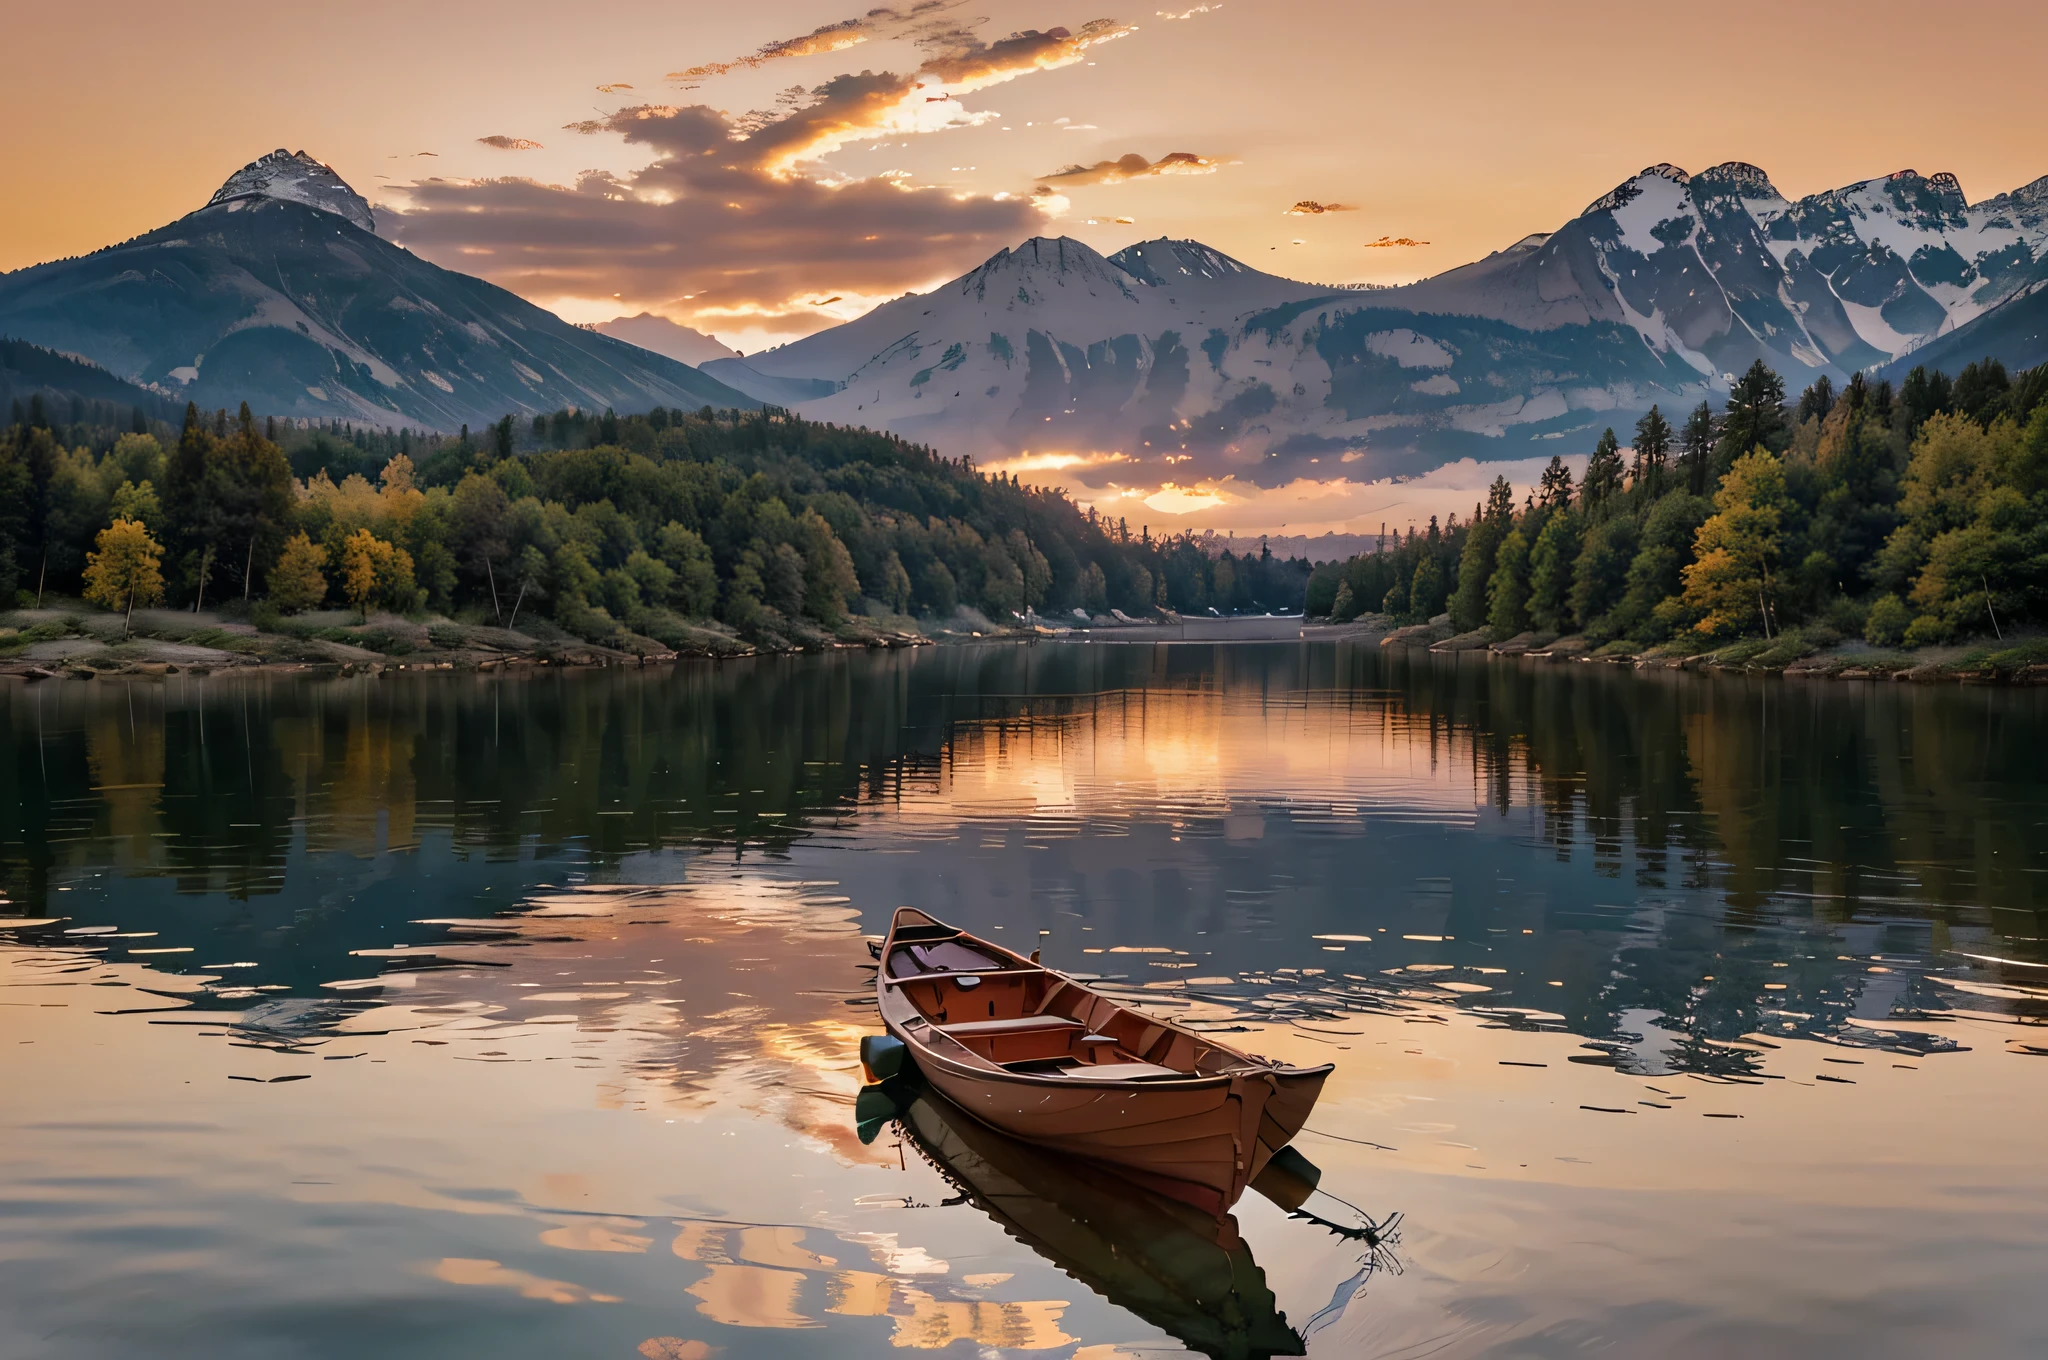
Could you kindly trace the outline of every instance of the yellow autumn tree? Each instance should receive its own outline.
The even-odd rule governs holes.
[[[313,542],[306,533],[300,532],[287,542],[280,558],[269,574],[268,587],[270,601],[281,611],[293,613],[316,607],[326,598],[328,583],[323,573],[328,555],[325,548]]]
[[[1702,524],[1695,539],[1695,561],[1683,569],[1683,600],[1688,610],[1700,616],[1695,630],[1709,637],[1738,635],[1761,623],[1768,629],[1766,610],[1772,569],[1777,559],[1783,514],[1789,499],[1781,461],[1760,447],[1736,460],[1715,494],[1716,513]]]
[[[162,549],[141,521],[123,518],[97,533],[96,550],[88,553],[84,575],[86,599],[110,609],[125,609],[124,635],[132,631],[132,614],[135,603],[152,604],[162,599],[164,586],[161,570]]]
[[[387,541],[376,538],[368,529],[356,529],[344,542],[342,553],[342,581],[344,593],[366,622],[370,603],[375,602],[390,608],[406,608],[413,604],[417,589],[414,579],[414,565],[410,554]]]

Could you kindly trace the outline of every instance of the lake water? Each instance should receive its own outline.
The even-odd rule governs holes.
[[[0,1346],[6,1357],[861,1357],[934,1349],[956,1356],[1152,1357],[1185,1353],[1357,1356],[2036,1356],[2048,1352],[2048,918],[2048,695],[2031,691],[1754,680],[1285,644],[986,646],[609,672],[66,682],[0,688]],[[1276,1057],[1338,1066],[1299,1146],[1324,1172],[1308,1210],[1336,1225],[1403,1216],[1378,1252],[1249,1194],[1214,1231],[1172,1225],[1049,1176],[1006,1198],[934,1168],[932,1128],[855,1138],[856,1041],[875,1027],[865,943],[909,903]]]

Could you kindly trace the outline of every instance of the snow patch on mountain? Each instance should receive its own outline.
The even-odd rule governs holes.
[[[305,151],[291,152],[280,148],[243,167],[228,178],[206,204],[207,208],[254,198],[267,198],[295,202],[338,215],[368,233],[376,230],[371,206],[329,167],[313,159]]]

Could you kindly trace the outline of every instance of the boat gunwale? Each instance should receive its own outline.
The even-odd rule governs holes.
[[[1088,1081],[1052,1074],[1016,1072],[982,1058],[972,1065],[946,1055],[916,1032],[921,1029],[941,1034],[945,1031],[904,998],[923,1024],[915,1027],[892,1020],[885,1006],[879,1007],[885,1027],[924,1057],[964,1080],[1097,1093],[1194,1092],[1269,1077],[1303,1077],[1334,1074],[1335,1063],[1303,1067],[1260,1059],[1166,1019],[1149,1014],[1004,947],[958,927],[947,928],[1010,959],[1021,967],[937,973],[900,978],[888,974],[888,959],[894,948],[898,917],[910,910],[932,924],[945,925],[917,908],[898,908],[880,947],[877,999],[880,1003],[887,986],[950,977],[1034,973],[1055,978],[1062,984],[1098,997],[1127,1012],[1243,1059],[1246,1070],[1208,1074],[1182,1073],[1173,1077]]]

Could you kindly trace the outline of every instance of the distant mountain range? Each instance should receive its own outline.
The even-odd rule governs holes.
[[[304,154],[279,150],[236,172],[202,209],[155,231],[88,255],[0,275],[0,332],[84,358],[175,401],[231,407],[245,400],[260,412],[445,430],[489,424],[503,415],[574,407],[641,412],[654,406],[753,406],[754,400],[672,358],[576,327],[496,286],[428,263],[375,235],[371,207],[331,170]]]
[[[1654,401],[1673,408],[1724,395],[1730,378],[1761,358],[1794,384],[1888,366],[1932,344],[1950,368],[1988,352],[2020,367],[2045,360],[2040,287],[2048,280],[2048,179],[1971,206],[1953,176],[1907,172],[1788,202],[1757,167],[1731,162],[1693,176],[1667,164],[1651,167],[1605,194],[1563,227],[1411,286],[1363,292],[1335,291],[1262,273],[1195,241],[1154,240],[1105,256],[1072,239],[1033,239],[930,293],[903,297],[847,324],[712,370],[767,401],[759,376],[833,384],[837,391],[797,405],[815,418],[881,425],[948,450],[1174,460],[1171,467],[1269,484],[1346,469],[1352,476],[1410,472],[1452,457],[1524,457],[1608,424],[1624,429]]]
[[[371,207],[331,170],[302,153],[273,152],[232,175],[204,208],[162,229],[87,256],[0,275],[0,333],[80,357],[169,400],[447,430],[514,411],[777,403],[818,419],[889,429],[955,455],[1132,464],[1132,484],[1233,476],[1256,484],[1414,472],[1460,456],[1492,460],[1580,448],[1603,425],[1625,430],[1654,401],[1674,411],[1723,394],[1731,377],[1761,358],[1794,386],[1860,369],[1896,374],[1923,360],[1952,370],[1988,353],[2017,368],[2048,360],[2048,178],[1971,205],[1953,176],[1903,172],[1790,202],[1757,167],[1731,162],[1694,175],[1659,164],[1621,183],[1560,228],[1411,286],[1350,292],[1271,276],[1195,241],[1155,239],[1106,256],[1073,239],[1033,238],[930,293],[903,296],[855,320],[774,350],[741,356],[710,337],[650,313],[577,328],[491,284],[430,264],[377,236]]]

